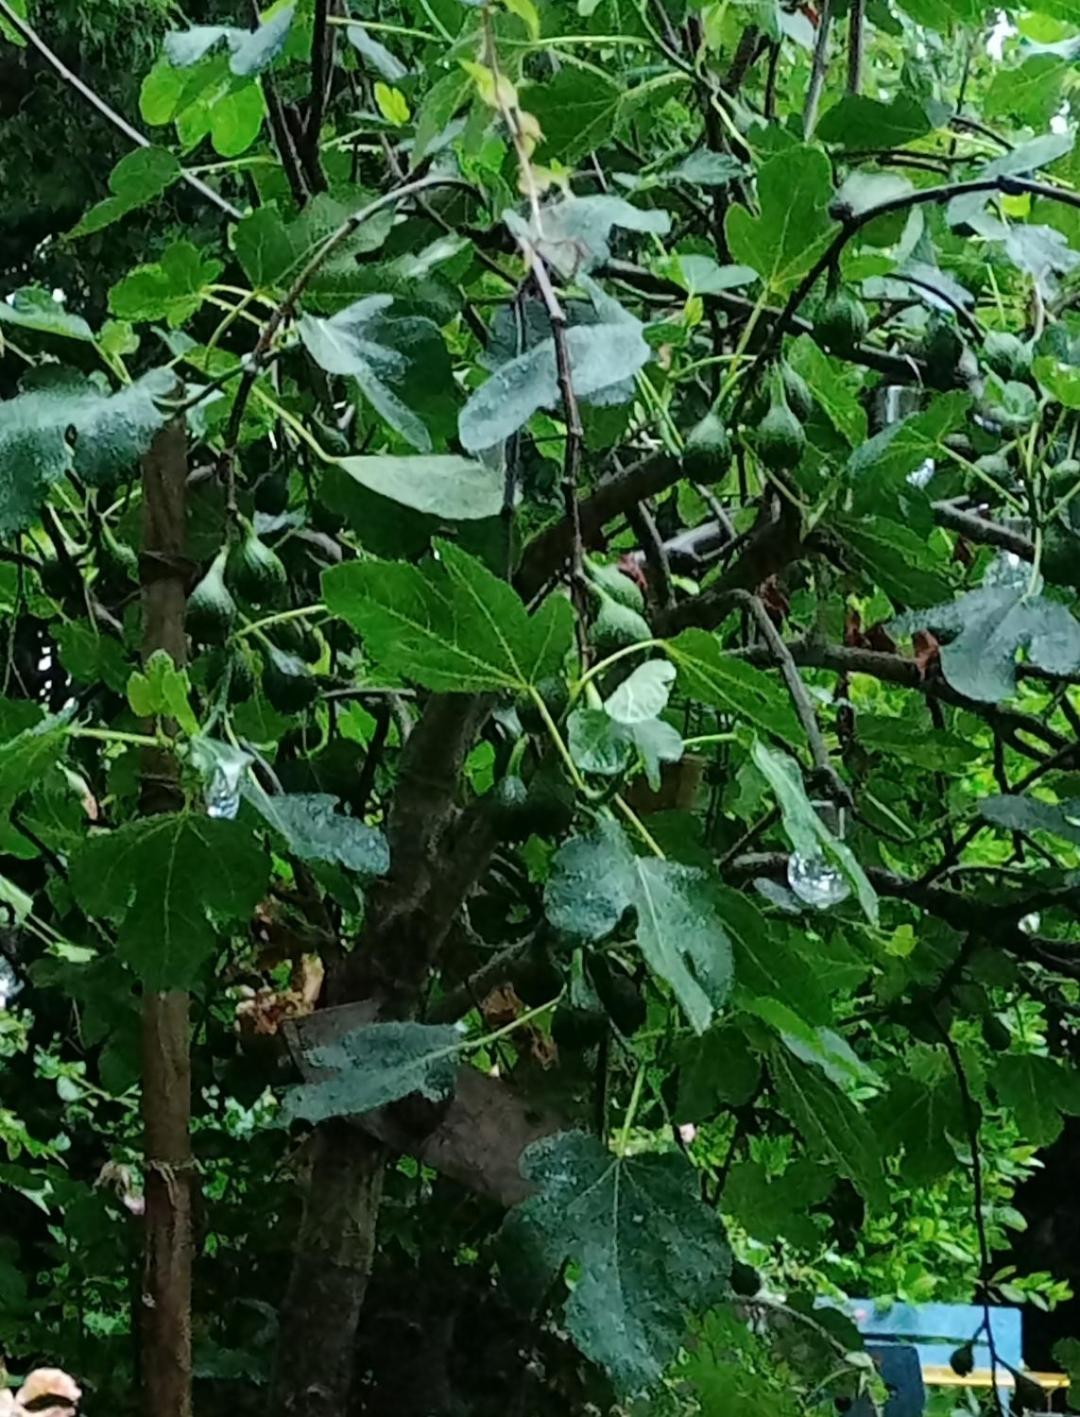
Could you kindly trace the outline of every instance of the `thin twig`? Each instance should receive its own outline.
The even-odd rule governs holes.
[[[991,1318],[989,1291],[991,1272],[991,1257],[984,1212],[984,1191],[979,1129],[979,1110],[970,1089],[966,1073],[958,1049],[948,1030],[933,1011],[932,1018],[943,1043],[953,1069],[961,1098],[972,1161],[972,1177],[974,1217],[979,1245],[981,1298],[983,1310],[983,1322],[990,1359],[992,1400],[997,1417],[1005,1417],[997,1382],[998,1358]]]
[[[311,56],[311,88],[304,144],[304,160],[309,179],[318,191],[326,186],[320,162],[319,141],[331,84],[334,59],[335,32],[328,22],[329,16],[330,0],[315,0]]]
[[[268,72],[262,76],[262,89],[275,145],[293,198],[298,207],[304,207],[310,194],[298,153],[279,97]]]
[[[6,0],[0,0],[0,12],[6,23],[40,54],[59,77],[76,92],[120,132],[139,147],[148,148],[154,144],[112,108],[80,78],[69,69],[58,56]],[[234,220],[240,220],[243,213],[213,189],[192,173],[182,170],[180,174],[182,180]]]
[[[562,490],[565,513],[571,529],[570,561],[570,579],[571,593],[577,612],[580,646],[584,664],[587,648],[584,639],[587,608],[587,592],[584,568],[584,549],[578,497],[578,483],[581,452],[584,436],[577,399],[573,388],[572,369],[567,341],[566,315],[553,289],[545,263],[535,249],[529,251],[535,280],[548,316],[555,348],[557,372],[566,427],[562,481]]]
[[[731,591],[731,599],[748,610],[780,670],[797,715],[806,735],[815,769],[823,783],[828,785],[836,801],[850,805],[851,799],[850,791],[832,765],[816,714],[805,685],[788,648],[770,618],[760,598],[745,591]]]
[[[851,0],[849,15],[848,66],[847,89],[849,94],[858,95],[861,89],[864,49],[865,23],[865,0]]]
[[[779,61],[781,52],[781,43],[778,39],[771,44],[766,74],[766,80],[764,98],[764,115],[767,121],[771,122],[775,120],[776,112],[776,87]]]
[[[831,0],[822,0],[819,12],[819,20],[813,55],[811,74],[804,105],[803,124],[805,139],[809,141],[816,126],[818,110],[828,68],[830,31],[832,22]]]

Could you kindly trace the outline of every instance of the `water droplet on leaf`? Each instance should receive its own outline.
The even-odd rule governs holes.
[[[1030,575],[1030,566],[1014,552],[1006,551],[996,557],[987,568],[982,583],[984,587],[1024,589],[1027,585]]]
[[[907,483],[917,488],[924,488],[934,476],[936,469],[936,464],[934,460],[928,458],[907,476]]]
[[[800,900],[816,909],[824,910],[840,903],[851,893],[848,883],[840,871],[819,854],[806,856],[796,852],[789,857],[787,875],[788,883],[792,891]]]

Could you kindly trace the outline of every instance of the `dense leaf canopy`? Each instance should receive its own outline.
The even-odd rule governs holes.
[[[221,1413],[742,1414],[819,1417],[883,1391],[847,1313],[847,1299],[1027,1304],[1041,1318],[1039,1360],[1080,1372],[1080,1247],[1064,1239],[1080,1130],[1076,1027],[1080,949],[1080,18],[1074,0],[817,0],[299,0],[263,9],[0,2],[0,175],[12,209],[0,215],[0,582],[4,643],[0,709],[0,1138],[0,1341],[14,1373],[44,1358],[78,1376],[87,1412]]]

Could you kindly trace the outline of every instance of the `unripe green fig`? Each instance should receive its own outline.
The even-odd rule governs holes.
[[[262,681],[266,698],[275,709],[284,714],[298,713],[309,707],[316,697],[318,690],[317,682],[300,659],[268,646]]]
[[[492,829],[500,842],[512,843],[526,840],[533,832],[533,814],[529,806],[527,786],[519,776],[509,774],[494,785],[487,803]]]
[[[758,458],[768,468],[774,471],[790,470],[798,464],[806,445],[806,437],[801,424],[787,403],[781,378],[774,374],[772,400],[769,409],[757,430],[754,441]]]
[[[253,496],[255,508],[266,515],[275,516],[282,514],[287,508],[289,500],[289,478],[286,472],[272,472],[261,477],[255,487]]]
[[[599,609],[588,631],[588,642],[604,657],[618,650],[649,639],[651,635],[650,627],[641,614],[602,591],[598,591]]]
[[[702,482],[718,481],[730,466],[732,455],[732,444],[727,428],[719,414],[711,409],[692,429],[686,441],[683,458],[687,476]]]
[[[1032,360],[1031,346],[1012,333],[995,331],[987,334],[982,347],[982,357],[988,368],[1005,380],[1017,380],[1025,378],[1030,372]]]
[[[241,537],[229,554],[227,565],[229,580],[242,597],[256,605],[273,602],[279,599],[287,587],[288,579],[284,565],[276,553],[261,540],[250,523],[246,523]]]
[[[549,715],[556,724],[560,722],[569,706],[570,694],[569,686],[561,676],[549,676],[539,681],[535,687]],[[523,730],[528,733],[543,736],[547,734],[547,726],[534,699],[530,695],[517,701],[517,712]]]
[[[548,837],[559,836],[573,825],[576,801],[573,789],[564,776],[560,767],[551,761],[543,761],[529,781],[526,804],[529,815],[529,834]]]
[[[784,361],[780,367],[785,395],[789,408],[803,424],[809,417],[813,409],[813,399],[809,386],[804,378]]]
[[[196,641],[212,644],[222,643],[229,635],[237,613],[236,603],[225,583],[225,570],[228,553],[224,547],[217,555],[206,573],[193,590],[187,602],[186,615],[186,629]]]
[[[589,975],[594,988],[611,1021],[622,1035],[631,1036],[644,1024],[647,1011],[646,1002],[637,984],[620,968],[612,965],[601,955],[596,955],[589,964]]]
[[[817,314],[813,328],[814,339],[828,352],[842,356],[852,353],[866,336],[869,323],[866,309],[860,301],[846,291],[839,291],[834,295],[828,298]]]
[[[559,1047],[571,1052],[583,1051],[600,1043],[606,1033],[607,1023],[605,1015],[598,1010],[577,1007],[562,1003],[556,1010],[552,1022],[552,1038]]]
[[[751,1298],[758,1294],[761,1288],[761,1281],[759,1273],[751,1266],[741,1261],[735,1260],[732,1264],[730,1276],[730,1283],[733,1293],[741,1297]]]
[[[552,963],[545,949],[532,950],[515,970],[513,979],[514,989],[521,1001],[531,1008],[540,1007],[557,997],[562,984],[562,974]]]

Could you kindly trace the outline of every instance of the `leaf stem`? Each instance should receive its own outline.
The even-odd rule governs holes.
[[[551,714],[545,701],[535,686],[529,685],[529,695],[537,709],[555,748],[562,760],[575,788],[584,795],[588,796],[588,789]]]
[[[657,858],[661,860],[666,860],[666,854],[639,817],[622,796],[616,795],[614,799],[615,805],[628,823]]]
[[[467,1040],[460,1047],[456,1047],[450,1052],[470,1052],[478,1050],[510,1034],[522,1026],[555,1007],[563,996],[565,990],[561,990],[556,996],[544,1004],[535,1007],[522,1014],[507,1024],[477,1039]]]
[[[621,648],[589,668],[577,683],[572,692],[570,702],[572,707],[589,684],[599,675],[616,663],[629,656],[648,649],[663,647],[664,641],[657,639],[649,639]]]
[[[643,1063],[638,1069],[623,1125],[620,1131],[617,1147],[620,1158],[625,1157],[628,1149],[630,1134],[639,1104],[645,1078],[646,1069]]]
[[[326,606],[320,602],[311,605],[299,607],[276,613],[246,624],[234,632],[234,638],[239,638],[247,635],[259,633],[269,626],[301,619],[320,614],[326,613]]]
[[[71,726],[66,731],[69,737],[92,739],[107,742],[123,743],[133,746],[156,748],[172,745],[172,740],[166,735],[155,736],[116,730],[89,727]]]

